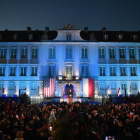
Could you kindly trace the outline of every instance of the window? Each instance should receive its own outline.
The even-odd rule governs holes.
[[[51,59],[55,59],[55,48],[53,47],[51,48],[49,48],[49,58]]]
[[[103,48],[99,48],[99,58],[105,58],[105,49]]]
[[[1,57],[0,55],[1,58],[6,58],[6,48],[1,48],[1,55],[0,53]]]
[[[120,58],[125,58],[125,49],[124,48],[120,48],[119,50],[119,54]]]
[[[14,83],[10,83],[10,90],[14,90]]]
[[[126,84],[122,84],[122,89],[126,89]]]
[[[110,67],[110,76],[116,76],[116,68],[114,67]]]
[[[55,74],[55,66],[49,66],[49,76],[51,77],[55,76],[56,72]]]
[[[121,75],[119,76],[126,76],[126,68],[121,66],[120,69],[120,73]]]
[[[27,48],[23,48],[22,46],[21,53],[21,58],[27,58]]]
[[[31,76],[37,76],[37,66],[33,66],[31,69]]]
[[[26,76],[26,67],[21,67],[21,75],[19,76]]]
[[[29,38],[27,39],[32,40],[33,40],[33,35],[31,34],[29,34]]]
[[[11,48],[11,58],[16,58],[17,54],[17,49],[15,48]]]
[[[71,40],[71,34],[66,34],[66,40],[69,41]]]
[[[134,48],[130,48],[129,51],[129,57],[131,58],[135,58]]]
[[[115,58],[115,49],[114,48],[110,48],[109,51],[109,57],[111,58]]]
[[[72,59],[72,48],[71,47],[67,47],[66,50],[66,59]]]
[[[72,66],[66,66],[66,76],[72,76]]]
[[[36,90],[36,83],[31,83],[31,90]]]
[[[105,84],[103,83],[104,84],[100,84],[100,90],[105,90]]]
[[[122,40],[123,39],[123,35],[118,35],[118,40]]]
[[[100,76],[105,76],[105,67],[100,67]]]
[[[131,66],[130,69],[131,76],[136,76],[136,67],[135,66]]]
[[[38,56],[38,49],[36,48],[32,48],[32,58],[37,58]]]
[[[26,87],[25,83],[21,83],[20,87],[21,85],[21,90],[25,90],[26,88]]]
[[[108,35],[106,34],[103,35],[103,40],[108,40]]]
[[[82,66],[82,76],[89,76],[89,67],[87,66]]]
[[[82,48],[82,59],[87,59],[88,57],[88,48],[86,47],[84,48]]]
[[[3,90],[4,86],[5,85],[0,83],[0,90]]]
[[[0,76],[5,76],[5,67],[4,66],[0,66]]]
[[[133,35],[132,38],[135,42],[137,39],[137,35]]]
[[[16,67],[14,66],[15,67],[10,67],[10,76],[16,76]]]
[[[18,35],[16,34],[14,35],[13,36],[13,40],[15,40],[15,42],[18,38]]]
[[[132,89],[136,90],[137,88],[137,84],[135,83],[130,84],[132,85]]]

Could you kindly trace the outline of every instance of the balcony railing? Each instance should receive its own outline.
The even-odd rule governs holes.
[[[125,59],[121,59],[117,61],[122,64],[127,64],[127,60]]]
[[[17,76],[15,74],[11,74],[8,76]]]
[[[0,59],[0,63],[5,64],[7,64],[7,59]]]
[[[5,76],[5,74],[0,74],[0,76]]]
[[[116,64],[117,62],[117,60],[115,59],[109,59],[108,63],[111,64]]]
[[[30,64],[38,64],[39,62],[39,60],[37,59],[31,59],[30,62]]]
[[[130,77],[131,76],[137,76],[136,73],[131,73]]]
[[[135,59],[131,59],[127,61],[129,61],[129,64],[137,64],[137,60]]]
[[[19,63],[26,64],[28,63],[28,59],[24,58],[26,59],[21,59],[20,58]]]
[[[14,64],[18,62],[17,59],[9,59],[9,63],[14,63]]]
[[[110,76],[117,76],[116,73],[111,73]]]
[[[107,60],[103,58],[100,58],[98,61],[99,64],[106,64],[107,62]]]
[[[119,76],[128,76],[124,73],[123,73]]]

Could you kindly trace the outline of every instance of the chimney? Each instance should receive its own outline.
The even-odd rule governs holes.
[[[45,32],[48,33],[49,31],[49,27],[45,27]]]
[[[31,27],[27,27],[27,33],[30,33],[31,31]]]
[[[88,27],[85,27],[84,30],[85,33],[89,32],[88,31]]]
[[[7,29],[5,29],[5,31],[10,31]]]
[[[103,33],[107,32],[106,31],[106,27],[103,27],[102,30]]]

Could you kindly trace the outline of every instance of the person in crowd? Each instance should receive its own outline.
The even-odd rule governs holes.
[[[63,111],[59,112],[57,119],[57,121],[56,119],[53,123],[52,132],[53,130],[52,134],[53,132],[53,140],[73,140],[73,137],[71,132],[69,128],[70,127],[70,123],[69,112],[68,110],[61,110]]]

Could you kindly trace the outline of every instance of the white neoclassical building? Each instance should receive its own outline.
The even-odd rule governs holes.
[[[44,79],[55,79],[54,88],[54,95],[57,97],[61,97],[71,88],[77,97],[83,97],[83,78],[90,79],[94,79],[94,95],[104,94],[105,95],[110,94],[115,96],[118,94],[124,94],[126,89],[126,94],[137,94],[140,89],[140,31],[136,32],[119,31],[106,31],[106,28],[104,28],[100,31],[89,31],[86,26],[83,31],[76,29],[73,25],[67,24],[63,28],[56,31],[50,31],[47,26],[44,31],[37,30],[33,31],[28,26],[26,31],[10,31],[8,30],[0,31],[0,95],[5,94],[10,97],[16,94],[18,96],[22,93],[26,93],[31,96],[43,95],[44,90]],[[47,95],[50,97],[52,95]]]

